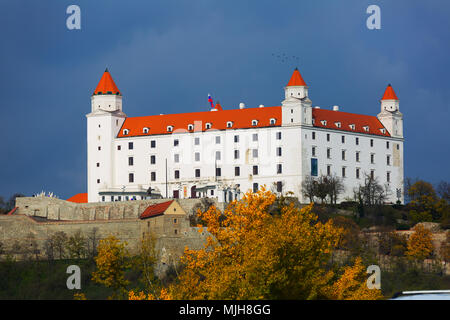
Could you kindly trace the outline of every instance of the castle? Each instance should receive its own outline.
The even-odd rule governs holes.
[[[279,106],[261,106],[250,108],[243,103],[233,109],[225,109],[218,103],[208,111],[176,114],[164,114],[139,117],[126,117],[122,107],[122,95],[108,70],[104,72],[91,97],[91,111],[87,116],[87,194],[80,194],[68,200],[76,202],[104,202],[166,198],[182,199],[187,198],[210,197],[224,203],[239,198],[249,190],[256,191],[264,184],[277,194],[290,191],[303,202],[310,201],[302,194],[302,183],[308,176],[335,175],[342,178],[345,189],[337,201],[353,198],[353,189],[364,181],[366,175],[377,177],[380,184],[388,186],[388,203],[403,202],[403,122],[399,107],[399,101],[391,85],[388,85],[381,100],[381,110],[377,117],[344,112],[336,105],[331,110],[313,106],[308,93],[309,88],[296,68],[284,89],[284,99]]]

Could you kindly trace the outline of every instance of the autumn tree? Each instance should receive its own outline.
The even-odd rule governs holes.
[[[448,231],[447,230],[445,242],[444,240],[442,243],[440,249],[440,253],[442,260],[446,262],[446,263],[450,262],[450,232]]]
[[[86,257],[87,255],[87,251],[86,244],[87,246],[86,238],[82,235],[81,230],[79,230],[76,232],[67,239],[66,248],[67,246],[68,256],[72,259],[82,259]]]
[[[407,248],[407,241],[406,236],[394,231],[388,232],[380,232],[378,239],[379,243],[379,253],[383,255],[398,256],[404,256],[406,252]]]
[[[346,266],[343,273],[330,287],[325,289],[328,294],[327,298],[338,300],[378,300],[383,299],[380,289],[368,289],[367,282],[368,275],[366,272],[367,268],[362,263],[362,259],[357,256],[353,266]]]
[[[281,214],[271,215],[268,210],[275,200],[275,195],[263,188],[256,193],[247,192],[241,201],[234,201],[222,212],[213,207],[200,215],[207,225],[207,230],[210,234],[203,249],[195,250],[186,248],[182,261],[185,267],[178,278],[178,282],[170,286],[170,294],[176,299],[306,299],[327,298],[326,289],[330,284],[334,274],[327,268],[332,252],[338,244],[343,230],[335,227],[332,222],[322,223],[317,220],[317,216],[311,211],[312,205],[299,209],[292,204],[283,208]],[[223,215],[224,219],[219,218]]]
[[[422,180],[418,180],[408,188],[408,195],[410,199],[409,205],[411,209],[410,214],[411,219],[415,222],[434,221],[438,222],[449,214],[450,208],[449,204],[446,199],[439,198],[436,192],[431,184]]]
[[[112,235],[100,241],[97,249],[98,255],[95,257],[96,269],[92,274],[92,280],[113,289],[114,291],[112,298],[119,298],[127,295],[126,288],[129,282],[125,277],[125,271],[131,266],[129,253],[126,247],[126,242],[122,242],[114,236]]]
[[[407,244],[407,248],[406,255],[412,259],[423,260],[431,257],[434,249],[432,241],[432,235],[430,231],[420,224],[415,227],[415,231],[408,240]]]
[[[158,282],[154,272],[154,267],[158,260],[159,256],[157,252],[155,247],[156,243],[156,238],[154,234],[149,232],[145,232],[141,238],[141,242],[139,248],[139,254],[135,257],[134,261],[134,265],[135,269],[139,270],[141,274],[141,281],[144,285],[147,292],[148,292],[154,296],[156,296],[159,289]]]

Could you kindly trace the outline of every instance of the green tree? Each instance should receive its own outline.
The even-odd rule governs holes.
[[[67,239],[66,248],[67,246],[68,256],[72,259],[82,259],[86,258],[87,254],[87,250],[86,245],[87,245],[86,238],[82,235],[81,230],[79,230]]]

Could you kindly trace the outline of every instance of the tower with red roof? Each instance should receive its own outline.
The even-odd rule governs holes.
[[[284,89],[285,93],[285,98],[282,102],[282,121],[284,126],[294,126],[303,125],[312,126],[312,103],[308,96],[308,87],[297,67],[295,69],[289,81]]]
[[[377,117],[387,130],[392,137],[403,138],[403,116],[399,109],[399,100],[390,83],[386,88],[381,101],[380,99],[381,107],[381,112],[377,116]]]

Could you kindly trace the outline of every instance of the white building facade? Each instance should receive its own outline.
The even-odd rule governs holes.
[[[302,195],[302,182],[307,176],[336,175],[342,178],[345,188],[338,200],[353,199],[353,189],[364,182],[365,174],[373,175],[382,184],[386,184],[390,190],[388,202],[403,201],[403,132],[402,115],[399,110],[399,101],[392,88],[388,86],[381,101],[381,111],[377,117],[342,112],[335,106],[332,111],[313,106],[308,95],[308,88],[297,68],[285,89],[285,97],[280,106],[248,108],[242,103],[235,109],[225,110],[218,104],[209,111],[191,113],[128,117],[122,112],[122,96],[107,69],[91,98],[91,111],[87,116],[88,184],[88,202],[98,202],[121,201],[150,198],[174,198],[217,197],[220,202],[240,199],[247,190],[257,191],[262,185],[276,193],[291,192],[303,202],[310,201]]]

